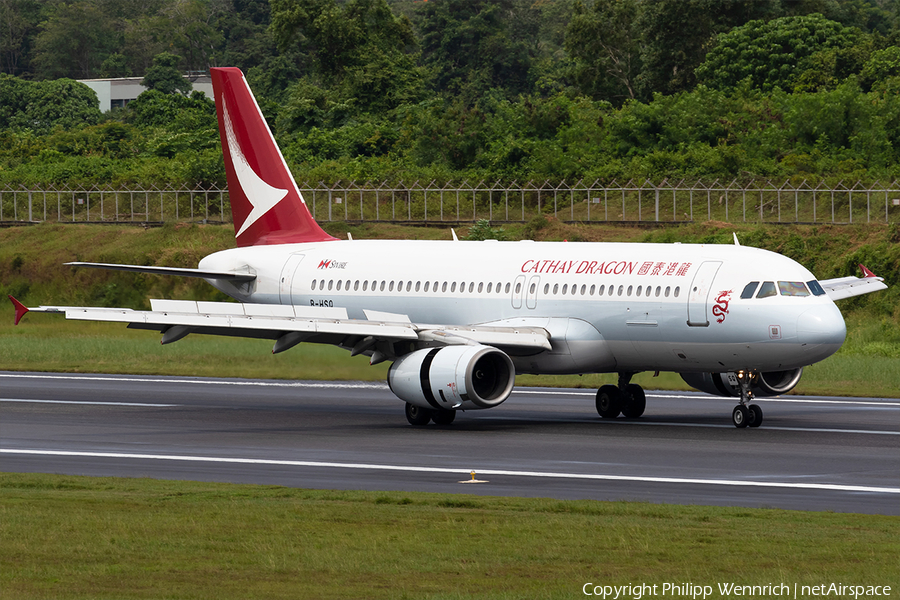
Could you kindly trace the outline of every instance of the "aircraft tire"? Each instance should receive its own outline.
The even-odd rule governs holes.
[[[437,425],[450,425],[455,419],[457,410],[434,410],[431,416],[432,421]]]
[[[637,418],[643,415],[646,405],[646,396],[644,391],[640,385],[634,384],[628,384],[623,391],[622,414],[627,418]]]
[[[424,408],[408,403],[406,403],[405,414],[409,423],[414,426],[426,426],[432,418],[433,412],[432,410]]]
[[[734,409],[732,414],[733,424],[738,428],[745,428],[749,425],[750,417],[748,408],[742,405],[737,405]]]
[[[749,417],[749,421],[748,426],[752,428],[759,427],[763,420],[763,413],[761,407],[752,403],[748,408]]]
[[[623,402],[622,393],[618,387],[613,385],[604,385],[599,388],[596,397],[596,408],[599,415],[603,418],[616,418],[620,413]]]

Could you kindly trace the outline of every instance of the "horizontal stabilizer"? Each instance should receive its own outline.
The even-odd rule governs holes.
[[[142,273],[211,279],[227,280],[239,282],[253,281],[257,275],[247,272],[229,272],[209,271],[197,269],[165,267],[83,262],[70,262],[64,264],[69,266],[131,272]]]

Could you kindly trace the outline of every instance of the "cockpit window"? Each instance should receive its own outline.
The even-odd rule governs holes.
[[[825,290],[824,290],[817,280],[813,280],[806,283],[814,296],[820,296],[826,294]]]
[[[809,296],[810,294],[803,282],[793,282],[779,281],[778,283],[781,295],[784,296]]]
[[[777,295],[777,291],[774,282],[770,281],[766,281],[761,285],[759,293],[757,294],[757,298],[765,298]]]
[[[755,291],[759,283],[754,281],[747,284],[743,290],[740,297],[743,299],[748,299],[752,298]]]

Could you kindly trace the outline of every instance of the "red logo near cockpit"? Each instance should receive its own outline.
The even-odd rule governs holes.
[[[721,291],[718,295],[715,302],[716,302],[712,309],[713,315],[719,318],[716,319],[717,323],[723,323],[728,312],[728,308],[732,291],[731,289],[727,291]]]

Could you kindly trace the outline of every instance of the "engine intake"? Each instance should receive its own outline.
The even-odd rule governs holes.
[[[515,369],[509,356],[495,348],[482,345],[462,345],[419,350],[403,356],[393,363],[388,372],[388,383],[393,393],[410,404],[431,409],[483,409],[495,407],[507,399],[514,385]]]
[[[740,388],[734,373],[680,373],[682,379],[691,387],[710,394],[729,397],[741,397]],[[802,367],[798,369],[757,373],[751,388],[754,395],[758,397],[774,396],[786,393],[793,389],[799,381],[802,375]]]

